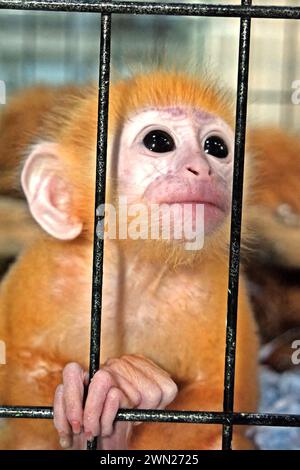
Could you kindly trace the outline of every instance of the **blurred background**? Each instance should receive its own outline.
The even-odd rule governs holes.
[[[0,11],[0,79],[6,83],[8,98],[15,89],[39,82],[59,83],[97,79],[99,50],[99,16],[94,14],[42,12]],[[209,72],[210,76],[218,77],[222,83],[234,92],[236,87],[239,19],[142,16],[116,15],[113,19],[112,72],[125,76],[135,70],[153,63],[175,62],[184,66],[196,64]],[[295,129],[300,116],[300,106],[292,105],[291,98],[293,81],[300,77],[300,57],[296,50],[300,39],[300,22],[291,20],[264,20],[254,19],[252,25],[249,120],[257,124],[272,123]],[[254,2],[255,4],[300,5],[297,0],[267,0]],[[239,4],[239,0],[229,2]],[[216,3],[227,3],[223,0]],[[213,3],[209,0],[205,3]]]
[[[6,104],[15,91],[37,83],[63,84],[72,82],[79,83],[97,79],[99,66],[99,46],[100,16],[96,14],[6,11],[0,10],[0,103],[4,102],[4,83],[6,90]],[[134,71],[139,71],[157,64],[182,66],[184,70],[196,66],[231,91],[234,100],[236,89],[239,29],[239,19],[114,15],[113,19],[112,52],[112,77],[128,76]],[[300,265],[293,268],[292,275],[289,266],[274,267],[273,262],[266,266],[265,261],[256,256],[258,250],[253,255],[248,272],[250,284],[260,288],[261,296],[260,303],[254,297],[254,305],[263,319],[261,311],[267,313],[268,325],[262,327],[260,333],[266,342],[274,339],[278,343],[270,343],[274,358],[261,373],[262,392],[260,411],[300,414],[300,365],[295,372],[289,370],[292,366],[290,359],[292,338],[300,338]],[[300,91],[300,55],[297,49],[300,42],[300,20],[265,20],[253,19],[252,23],[248,114],[250,127],[258,127],[271,124],[295,132],[299,131],[300,115],[300,105],[294,105],[292,101],[297,79]],[[300,429],[257,428],[251,431],[257,447],[264,449],[300,449]],[[294,164],[300,144],[299,140],[284,175],[291,199],[285,196],[281,202],[289,205],[300,219],[300,197],[294,205],[295,194],[299,194],[299,186],[294,187],[289,176],[300,175],[300,166]],[[23,240],[19,233],[15,237],[16,223],[12,224],[11,232],[0,222],[0,241],[7,251],[8,242],[15,238]],[[22,209],[3,200],[2,214],[15,214],[18,221],[23,220]],[[300,6],[299,0],[255,0],[253,4]],[[7,264],[18,251],[14,246],[9,255],[9,261],[2,259],[2,274],[7,268]],[[274,326],[275,316],[282,322],[276,331],[269,333],[269,324]],[[240,4],[239,0],[217,0],[204,3],[223,3]],[[23,237],[29,219],[24,219],[21,225]],[[280,143],[277,147],[278,163],[281,159],[281,148]],[[284,246],[291,244],[288,237],[281,240]],[[289,149],[296,143],[294,138],[286,144]],[[298,228],[298,254],[300,243],[300,221]],[[277,191],[275,178],[270,191]],[[254,212],[259,214],[259,208],[255,205]],[[268,141],[266,156],[269,162]],[[289,336],[282,337],[287,329]],[[296,298],[290,301],[290,293]],[[0,113],[5,106],[0,104]],[[1,256],[0,252],[0,278],[1,274]],[[291,318],[290,323],[284,321]]]

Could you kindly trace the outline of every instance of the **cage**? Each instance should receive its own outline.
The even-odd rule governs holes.
[[[105,186],[105,159],[107,143],[107,119],[110,69],[119,76],[129,76],[132,70],[150,67],[152,62],[163,63],[167,56],[175,57],[176,63],[185,62],[186,50],[190,51],[188,62],[217,75],[236,98],[236,124],[232,222],[231,231],[229,283],[224,389],[224,412],[129,411],[119,410],[118,420],[203,423],[223,424],[223,449],[231,449],[233,425],[300,427],[300,415],[276,413],[241,413],[233,409],[236,333],[243,181],[243,170],[247,109],[250,123],[271,124],[296,130],[300,118],[299,107],[294,105],[291,97],[297,86],[297,78],[300,74],[300,62],[297,51],[300,29],[300,9],[295,2],[281,0],[266,6],[264,2],[236,1],[229,5],[224,1],[217,5],[212,1],[207,4],[191,3],[179,4],[173,3],[113,2],[63,2],[56,0],[41,2],[2,0],[0,4],[0,78],[2,82],[2,102],[8,101],[15,90],[37,83],[61,84],[71,82],[81,83],[99,78],[99,126],[98,133],[96,206],[104,202]],[[95,241],[90,371],[92,377],[99,368],[102,270],[103,260],[103,243]],[[48,407],[27,407],[1,406],[0,413],[1,418],[53,418],[53,410]],[[101,45],[99,41],[99,17],[101,13]],[[88,447],[95,448],[95,442]],[[100,55],[100,75],[98,63]]]

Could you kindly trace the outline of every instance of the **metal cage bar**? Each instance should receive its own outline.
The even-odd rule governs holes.
[[[186,16],[238,17],[291,19],[300,19],[300,7],[272,6],[225,5],[198,3],[200,4],[186,3],[143,2],[125,1],[104,1],[100,2],[96,0],[46,0],[42,1],[38,0],[0,0],[0,9],[12,9],[27,10],[50,11],[81,12],[94,12],[106,14],[136,14],[159,15]]]
[[[166,411],[144,410],[128,410],[120,409],[116,419],[122,421],[164,422],[200,424],[224,424],[245,425],[287,427],[300,427],[300,415],[263,413],[241,413],[237,412],[231,413],[203,411],[174,411],[170,410]],[[0,418],[39,419],[53,419],[53,407],[32,407],[4,406],[0,408]]]
[[[110,71],[111,39],[111,15],[101,15],[100,42],[99,81],[98,122],[97,149],[96,184],[95,209],[94,248],[93,271],[92,307],[91,322],[90,363],[90,381],[99,368],[100,362],[100,347],[102,303],[103,270],[104,256],[104,238],[97,236],[98,217],[97,208],[105,202],[106,176],[107,135],[108,129],[108,118]],[[92,443],[88,442],[88,450],[96,449],[98,440],[94,439]]]
[[[232,413],[234,408],[235,357],[236,355],[236,337],[238,306],[239,271],[240,255],[241,230],[242,212],[244,165],[246,130],[248,86],[250,44],[251,18],[242,18],[240,22],[239,56],[238,59],[238,75],[236,113],[235,138],[234,159],[232,201],[230,246],[228,290],[227,313],[226,340],[224,387],[224,398],[223,409],[225,413]],[[222,446],[223,450],[227,450],[231,449],[232,436],[233,428],[231,423],[223,425]],[[251,0],[242,0],[243,5],[251,5]]]
[[[116,420],[129,421],[139,421],[210,424],[223,424],[223,449],[231,449],[232,431],[233,425],[277,426],[289,427],[294,426],[300,427],[300,415],[259,413],[242,413],[233,411],[237,309],[242,205],[244,156],[246,125],[250,35],[250,18],[263,18],[300,19],[300,7],[251,6],[251,0],[241,0],[241,5],[210,5],[204,4],[145,2],[125,2],[113,1],[99,2],[95,0],[85,1],[50,0],[46,1],[32,0],[0,0],[0,9],[88,12],[102,13],[101,20],[101,33],[99,84],[99,116],[97,144],[96,196],[95,201],[96,206],[92,296],[90,367],[90,378],[98,370],[100,362],[100,344],[104,241],[96,236],[98,220],[97,207],[105,202],[105,185],[109,88],[110,78],[111,13],[187,16],[241,17],[238,74],[236,117],[234,170],[232,202],[232,216],[230,250],[230,265],[228,283],[228,292],[223,412],[199,411],[192,412],[186,411],[119,410]],[[0,406],[0,418],[22,418],[53,419],[53,408],[47,407]],[[96,444],[95,440],[87,448],[94,449]]]

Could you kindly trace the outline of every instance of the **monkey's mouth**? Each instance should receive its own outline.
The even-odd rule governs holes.
[[[200,181],[195,184],[172,178],[163,185],[158,180],[146,194],[148,205],[155,204],[159,206],[162,217],[167,217],[168,213],[172,213],[172,223],[177,224],[179,228],[189,223],[195,231],[201,230],[207,234],[215,230],[224,220],[229,212],[230,202],[226,196],[228,191],[223,185],[210,181]]]
[[[189,198],[184,199],[160,202],[159,205],[161,221],[165,221],[169,217],[172,229],[176,226],[179,234],[182,231],[191,230],[196,233],[203,232],[201,233],[209,234],[222,224],[226,216],[226,211],[224,207],[210,201],[198,200],[193,200]]]
[[[183,195],[178,195],[174,197],[170,198],[166,198],[163,200],[157,201],[159,205],[167,204],[168,206],[172,206],[179,205],[183,209],[190,210],[194,213],[197,209],[199,214],[202,207],[204,212],[211,211],[218,211],[224,214],[228,212],[228,208],[224,198],[223,198],[218,194],[210,194],[209,197],[205,196],[196,196],[192,194],[187,194]]]
[[[213,208],[213,207],[220,210],[224,212],[226,208],[222,205],[215,201],[190,198],[185,198],[187,199],[179,199],[168,201],[164,201],[159,203],[160,205],[163,204],[167,204],[170,206],[177,204],[183,207],[189,208],[190,206],[193,210],[198,207],[209,208]]]
[[[196,185],[191,185],[181,181],[177,182],[170,181],[166,184],[162,185],[158,183],[154,185],[145,195],[149,203],[164,204],[172,205],[176,204],[214,206],[224,212],[227,212],[229,204],[227,194],[227,189],[219,186],[217,189],[216,185],[205,181],[201,182]]]
[[[181,187],[176,190],[174,187],[174,191],[168,193],[157,198],[159,204],[165,203],[170,204],[187,204],[212,205],[217,207],[221,210],[226,210],[226,205],[224,195],[222,191],[217,191],[210,186],[212,185],[207,185],[203,184],[201,187],[193,188],[185,188],[187,189],[182,191]]]

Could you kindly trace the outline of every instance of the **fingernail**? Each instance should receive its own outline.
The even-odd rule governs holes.
[[[85,432],[85,438],[88,440],[86,441],[91,441],[95,438],[94,437],[91,432]]]
[[[59,442],[61,447],[64,449],[70,448],[72,444],[71,438],[67,436],[61,436]]]
[[[80,434],[81,430],[81,425],[79,421],[73,421],[71,422],[73,433],[77,435]]]

